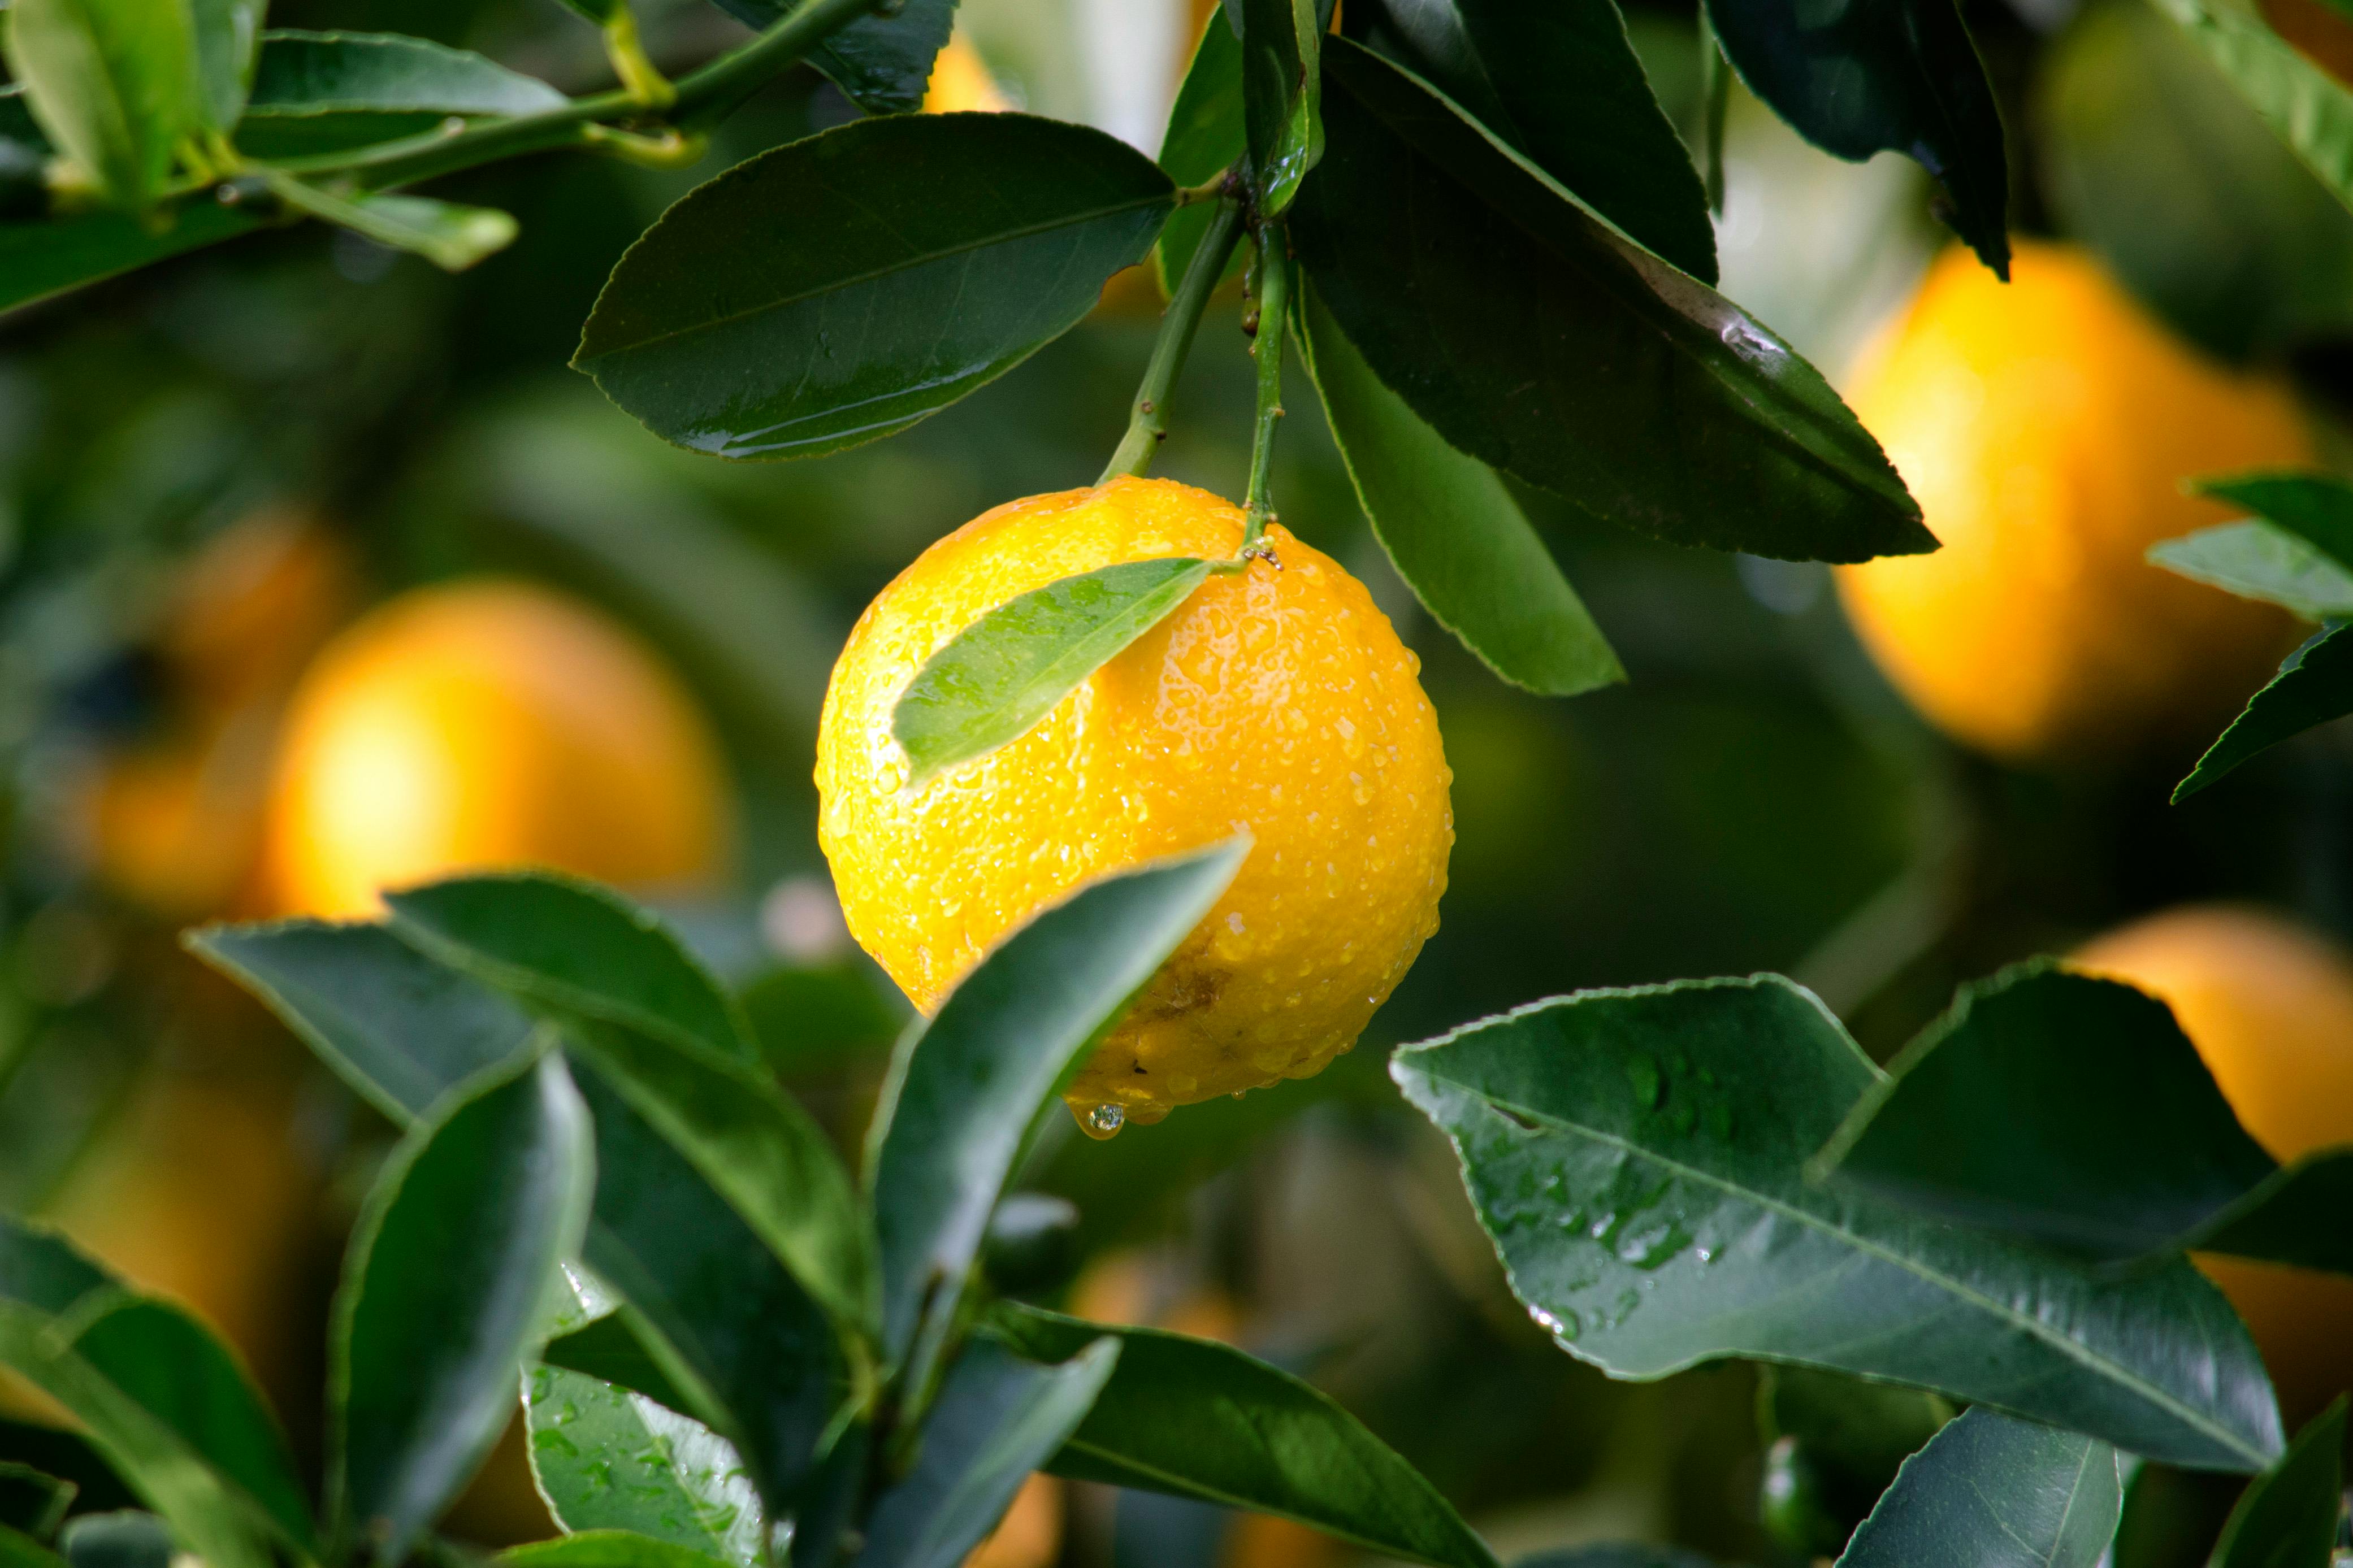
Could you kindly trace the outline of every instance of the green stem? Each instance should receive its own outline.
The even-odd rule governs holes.
[[[1278,221],[1261,226],[1252,236],[1259,250],[1255,332],[1251,353],[1257,367],[1254,438],[1241,551],[1247,552],[1258,545],[1267,524],[1274,517],[1271,495],[1271,470],[1276,428],[1284,413],[1281,402],[1281,377],[1292,268],[1285,227]]]
[[[652,111],[665,110],[674,103],[677,91],[645,54],[632,10],[627,0],[621,0],[608,16],[603,26],[607,58],[624,90],[638,103]]]
[[[1122,475],[1140,477],[1147,473],[1167,432],[1166,405],[1175,381],[1182,369],[1207,304],[1241,234],[1240,203],[1229,197],[1220,202],[1166,312],[1134,405],[1126,433],[1097,483],[1102,484]]]

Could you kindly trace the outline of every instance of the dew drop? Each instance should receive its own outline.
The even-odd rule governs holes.
[[[1090,1135],[1102,1139],[1109,1139],[1121,1130],[1124,1122],[1124,1113],[1118,1105],[1107,1103],[1095,1106],[1083,1119],[1082,1127]]]

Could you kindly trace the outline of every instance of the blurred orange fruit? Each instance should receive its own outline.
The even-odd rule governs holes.
[[[730,837],[725,783],[717,742],[687,691],[646,645],[589,607],[542,587],[516,582],[476,580],[414,591],[385,604],[339,636],[306,672],[290,705],[265,826],[265,872],[275,907],[283,912],[348,918],[377,912],[379,889],[466,870],[532,864],[560,868],[642,892],[706,886],[722,873]]]
[[[2129,983],[2167,1002],[2249,1133],[2282,1163],[2353,1139],[2353,958],[2306,929],[2255,909],[2211,904],[2183,907],[2145,918],[2099,937],[2073,954],[2073,966]],[[2199,1264],[2230,1295],[2263,1350],[2292,1425],[2314,1415],[2339,1390],[2353,1388],[2353,1279],[2208,1255]]]
[[[1005,112],[1014,107],[964,32],[957,30],[935,58],[922,110],[927,113],[981,112]]]
[[[1059,1560],[1063,1537],[1064,1486],[1058,1479],[1042,1473],[1034,1473],[1028,1478],[996,1530],[965,1559],[964,1568],[1049,1568]]]
[[[1850,400],[1912,489],[1942,550],[1839,568],[1840,593],[1864,647],[1915,706],[1955,738],[2001,758],[2040,761],[2210,736],[2218,721],[2266,678],[2294,636],[2284,613],[2190,582],[2145,562],[2148,545],[2232,517],[2223,506],[2182,493],[2183,479],[2246,468],[2311,464],[2315,449],[2285,384],[2206,361],[2141,310],[2084,250],[2021,240],[2007,287],[1957,247],[1936,261],[1914,300],[1866,357]]]
[[[2301,53],[2340,81],[2353,81],[2353,25],[2327,0],[2260,0],[2259,8],[2265,21]]]

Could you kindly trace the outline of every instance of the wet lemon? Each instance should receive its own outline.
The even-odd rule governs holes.
[[[2183,479],[2252,468],[2310,464],[2314,448],[2284,384],[2209,363],[2143,312],[2086,253],[2063,246],[2021,241],[2007,287],[1957,247],[1935,264],[1909,309],[1867,356],[1850,399],[1916,496],[1943,548],[1932,554],[1887,558],[1839,569],[1840,592],[1862,642],[1889,678],[1924,714],[1960,741],[2000,757],[2037,761],[2208,736],[2228,710],[2263,680],[2294,636],[2284,613],[2197,584],[2146,563],[2148,545],[2232,517],[2223,506],[2182,493]]]
[[[723,771],[714,738],[687,692],[643,644],[586,606],[548,590],[514,582],[478,581],[414,591],[384,605],[338,637],[306,673],[290,703],[266,826],[265,868],[279,910],[334,917],[375,913],[379,889],[479,868],[541,864],[648,892],[709,883],[725,861],[729,833]]]
[[[2353,960],[2312,932],[2255,909],[2193,905],[2154,915],[2098,938],[2074,955],[2075,966],[2131,983],[2168,1003],[2250,1135],[2283,1163],[2331,1145],[2353,1142]],[[2315,1415],[2337,1391],[2353,1387],[2353,1279],[2221,1257],[2200,1257],[2200,1265],[2225,1291],[2246,1320],[2271,1371],[2291,1425]]]
[[[1100,488],[1029,498],[987,512],[927,549],[862,615],[833,673],[821,718],[817,773],[821,834],[851,932],[921,1006],[929,1010],[993,942],[1082,880],[1249,831],[1255,843],[1233,886],[1165,965],[1069,1091],[1074,1110],[1109,1108],[1090,1129],[1159,1120],[1172,1107],[1315,1073],[1353,1042],[1433,931],[1452,837],[1446,763],[1417,664],[1359,582],[1276,524],[1266,534],[1273,557],[1210,582],[1011,744],[913,788],[890,721],[906,683],[939,647],[987,610],[1056,580],[1124,561],[1184,555],[1229,557],[1242,538],[1242,513],[1213,495],[1178,483],[1122,478]]]

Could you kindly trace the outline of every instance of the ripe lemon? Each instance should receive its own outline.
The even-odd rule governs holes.
[[[969,39],[959,30],[953,35],[935,58],[922,109],[926,113],[1002,112],[1012,109],[1012,104]]]
[[[290,701],[265,830],[265,869],[279,910],[338,918],[376,913],[378,890],[466,869],[531,864],[554,867],[644,892],[702,885],[720,872],[729,837],[722,767],[714,738],[687,693],[643,644],[586,606],[538,586],[493,580],[416,590],[382,606],[339,636],[307,672]]]
[[[1433,931],[1453,834],[1440,735],[1410,654],[1357,581],[1277,525],[1267,530],[1274,558],[1211,580],[1012,744],[913,788],[889,724],[902,689],[934,651],[986,611],[1058,579],[1132,559],[1231,555],[1243,534],[1241,511],[1207,492],[1174,482],[1121,478],[1099,488],[1028,498],[989,511],[930,547],[864,612],[832,674],[821,718],[817,772],[821,836],[852,936],[928,1011],[993,942],[1080,881],[1250,830],[1255,846],[1227,895],[1171,957],[1067,1095],[1077,1113],[1111,1106],[1126,1121],[1156,1121],[1172,1107],[1316,1072],[1353,1042]]]
[[[965,1558],[963,1568],[1048,1568],[1060,1560],[1063,1533],[1064,1488],[1059,1479],[1035,1472],[1027,1479],[997,1527]]]
[[[2044,760],[2211,735],[2216,720],[2263,681],[2294,637],[2284,613],[2189,582],[2144,561],[2148,545],[2232,517],[2224,507],[2181,493],[2183,479],[2252,468],[2311,464],[2314,447],[2285,386],[2203,360],[2142,311],[2085,252],[2052,244],[2021,242],[2007,287],[1957,247],[1935,263],[1912,305],[1870,353],[1850,400],[1906,480],[1942,550],[1840,568],[1839,588],[1858,635],[1884,672],[1922,712],[1958,740],[2005,759]]]
[[[2097,938],[2073,956],[2076,967],[2132,983],[2168,1003],[2250,1135],[2283,1163],[2353,1138],[2353,960],[2309,931],[2258,910],[2229,906],[2189,906],[2154,915]],[[2244,1316],[2269,1365],[2292,1426],[2316,1413],[2339,1390],[2353,1387],[2353,1279],[2220,1257],[2198,1259]]]

